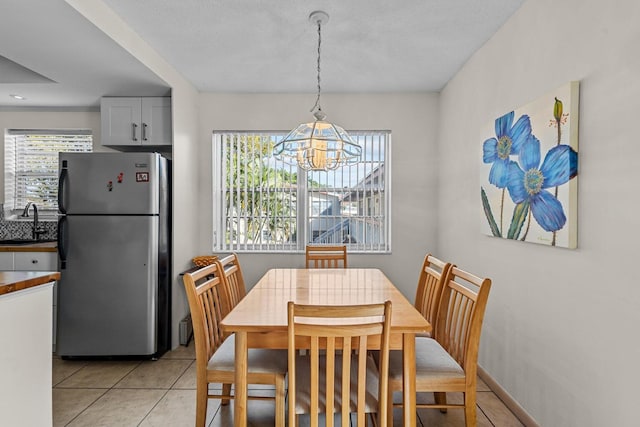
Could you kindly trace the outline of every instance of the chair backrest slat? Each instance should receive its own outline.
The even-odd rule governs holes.
[[[466,375],[475,375],[481,328],[485,310],[491,285],[491,280],[487,278],[482,279],[465,271],[453,266],[445,277],[437,322],[435,338],[443,347],[460,365],[465,371]]]
[[[347,254],[346,246],[306,246],[305,264],[306,268],[347,268]]]
[[[424,259],[418,283],[414,305],[417,310],[431,323],[435,330],[435,325],[437,318],[444,278],[448,272],[452,265],[441,260],[428,253]]]
[[[229,310],[234,308],[246,294],[246,288],[244,279],[237,254],[234,253],[223,258],[216,259],[215,262],[218,266],[219,270],[224,277],[225,289],[227,293],[227,297],[229,302]],[[224,313],[225,316],[228,313]]]
[[[379,340],[381,345],[378,390],[378,414],[382,425],[387,424],[388,360],[390,333],[391,304],[388,300],[385,304],[375,304],[352,306],[319,306],[288,304],[289,405],[290,425],[295,425],[296,391],[296,364],[297,358],[296,343],[300,336],[310,340],[310,349],[308,359],[310,370],[310,396],[309,409],[312,426],[317,425],[319,410],[326,411],[327,426],[333,425],[333,414],[336,407],[334,392],[336,388],[336,376],[339,367],[341,372],[340,386],[340,401],[343,425],[349,425],[349,414],[354,410],[353,403],[358,416],[358,425],[363,425],[365,418],[365,403],[367,396],[367,363],[369,338]],[[356,351],[358,355],[358,371],[352,383],[351,373],[353,369],[351,356]],[[325,364],[324,383],[321,388],[320,362],[321,356]],[[320,391],[323,387],[327,392],[322,396],[324,408],[320,407]],[[355,402],[351,402],[354,393]]]
[[[221,344],[224,339],[224,335],[220,323],[224,315],[229,310],[225,292],[218,265],[214,263],[190,273],[184,273],[183,280],[191,313],[196,349],[196,359],[204,366],[198,366],[198,369],[206,369],[206,363]]]

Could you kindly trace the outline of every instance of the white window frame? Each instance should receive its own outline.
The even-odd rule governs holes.
[[[308,186],[307,172],[300,168],[291,165],[291,171],[296,172],[299,178],[296,190],[296,200],[304,201],[296,204],[296,217],[297,237],[295,243],[235,243],[228,245],[224,242],[227,230],[226,205],[225,199],[226,187],[224,157],[222,143],[224,136],[231,134],[283,138],[287,132],[277,131],[214,131],[212,136],[213,224],[213,251],[218,252],[285,253],[298,253],[303,252],[312,235],[309,214],[312,195]],[[356,142],[361,141],[365,144],[373,144],[373,138],[377,137],[378,150],[384,150],[383,170],[384,182],[381,190],[385,195],[369,193],[367,198],[357,198],[352,202],[358,211],[354,218],[370,217],[373,221],[378,220],[383,224],[376,229],[380,235],[378,244],[338,242],[346,244],[350,253],[361,253],[382,254],[391,253],[391,186],[391,132],[387,130],[377,131],[356,131],[350,130],[349,133]],[[369,199],[382,201],[373,212],[369,213],[360,211],[362,206],[366,206]],[[361,170],[366,170],[368,164],[371,169],[373,164],[379,162],[363,153],[362,166],[352,166]],[[370,168],[367,172],[354,172],[359,178],[358,184],[365,181],[364,177],[372,176]],[[362,183],[362,188],[350,185],[351,193],[360,192],[365,195],[367,190]],[[344,188],[333,188],[340,194],[345,192]],[[338,211],[338,217],[344,217],[343,213]],[[313,172],[317,174],[328,174],[328,172]],[[324,201],[317,199],[319,205]],[[331,241],[324,244],[333,244]],[[335,218],[335,222],[341,219]]]
[[[45,215],[57,215],[58,152],[83,152],[92,151],[93,138],[91,130],[81,129],[70,130],[66,129],[6,129],[4,135],[4,210],[9,214],[20,215],[28,203],[35,204],[40,212]],[[56,183],[46,199],[39,196],[36,191],[30,191],[28,183],[35,178],[41,178],[50,180]]]

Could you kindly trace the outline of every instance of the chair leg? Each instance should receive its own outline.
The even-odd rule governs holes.
[[[388,396],[387,403],[388,407],[387,412],[387,426],[389,427],[393,426],[393,389],[389,383],[388,392]]]
[[[476,397],[475,390],[464,393],[465,411],[465,423],[466,427],[476,427],[477,423],[476,401]]]
[[[229,396],[231,393],[231,384],[223,384],[222,387],[222,394],[225,395]],[[227,405],[230,403],[230,399],[228,398],[224,398],[222,399],[221,400],[221,405]]]
[[[287,390],[288,395],[289,394],[287,406],[287,416],[289,427],[296,427],[298,424],[298,419],[295,413],[295,409],[293,405],[292,398],[292,394],[290,390]]]
[[[447,401],[446,394],[445,392],[434,392],[434,399],[437,405],[446,405]],[[444,414],[445,413],[447,413],[447,408],[440,408],[440,412]]]
[[[208,383],[205,381],[197,381],[196,412],[196,427],[205,427],[208,399]]]
[[[285,427],[285,380],[284,376],[278,376],[275,380],[275,427]]]

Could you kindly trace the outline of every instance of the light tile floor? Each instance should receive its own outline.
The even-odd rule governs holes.
[[[182,346],[165,354],[159,361],[86,361],[64,360],[53,356],[53,426],[123,427],[127,426],[192,427],[195,422],[195,358],[194,345],[192,340],[188,347]],[[483,381],[479,380],[477,399],[478,427],[500,427],[523,426],[518,420]],[[447,427],[464,426],[464,415],[462,410],[450,410],[445,415],[436,410],[418,409],[418,426]],[[274,426],[274,404],[269,401],[249,401],[249,426]],[[221,406],[219,400],[211,399],[208,406],[207,427],[227,427],[233,425],[233,404]],[[401,425],[401,409],[394,410],[395,425]],[[460,395],[448,394],[448,400],[462,399]],[[270,393],[262,387],[253,393]],[[306,421],[302,417],[300,424],[304,426]],[[419,399],[430,399],[428,394]]]

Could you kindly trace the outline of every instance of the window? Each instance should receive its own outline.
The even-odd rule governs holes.
[[[332,171],[307,172],[272,157],[273,146],[285,136],[286,132],[215,132],[213,137],[214,221],[214,251],[296,252],[303,250],[307,244],[347,244],[350,252],[381,253],[390,252],[390,159],[390,131],[350,132],[351,137],[362,147],[362,157],[359,163]]]
[[[58,167],[58,152],[83,152],[92,151],[92,136],[90,131],[78,130],[7,130],[5,136],[5,209],[18,213],[29,203],[35,203],[39,210],[57,212]]]

